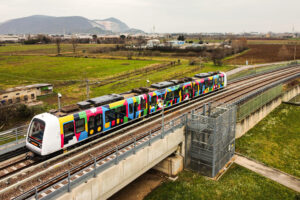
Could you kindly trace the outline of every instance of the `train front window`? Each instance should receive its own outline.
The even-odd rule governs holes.
[[[32,122],[30,127],[28,136],[33,139],[37,141],[42,143],[45,127],[45,122],[41,120],[37,119],[34,119]]]

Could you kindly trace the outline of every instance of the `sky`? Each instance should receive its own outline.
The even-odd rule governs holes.
[[[104,19],[110,17],[115,17],[126,23],[129,27],[141,29],[147,32],[168,33],[175,32],[184,32],[188,33],[203,32],[232,32],[236,33],[247,32],[292,32],[293,29],[300,32],[300,0],[0,0],[0,23],[10,19],[36,15],[63,16],[81,16],[90,19]]]

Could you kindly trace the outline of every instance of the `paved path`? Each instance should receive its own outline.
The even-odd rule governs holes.
[[[266,63],[262,64],[248,65],[243,65],[239,66],[236,68],[225,73],[228,75],[231,75],[244,70],[252,68],[261,67],[273,65],[286,64],[292,61],[284,61],[282,62]]]
[[[256,162],[255,161],[241,156],[235,155],[236,156],[235,163],[264,176],[285,186],[295,191],[300,192],[300,179],[292,176],[288,174],[272,168],[266,166],[260,163]]]

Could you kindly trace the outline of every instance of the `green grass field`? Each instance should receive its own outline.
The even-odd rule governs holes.
[[[103,80],[109,80],[110,78],[117,77],[123,74],[148,67],[157,63],[164,63],[177,60],[169,57],[143,57],[136,60],[120,59],[86,58],[48,56],[18,55],[8,56],[10,55],[0,55],[0,89],[4,89],[21,85],[28,85],[28,84],[45,82],[54,84],[54,90],[63,94],[63,101],[64,105],[77,102],[86,99],[85,79],[88,78],[91,84],[90,91],[90,97],[100,96],[111,93],[119,93],[131,90],[131,89],[143,86],[148,86],[145,80],[150,80],[151,83],[170,79],[181,78],[187,76],[193,76],[195,73],[221,70],[222,71],[227,71],[234,68],[233,66],[215,66],[211,63],[204,64],[204,67],[197,66],[190,66],[187,59],[181,59],[181,65],[173,66],[168,67],[162,70],[154,70],[147,73],[142,70],[139,74],[117,80],[113,83],[104,85],[99,87],[95,82],[101,82]],[[56,97],[51,96],[48,99],[43,99],[49,104],[56,103]]]
[[[22,55],[26,54],[30,55],[31,54],[35,55],[35,54],[39,55],[52,54],[57,54],[57,48],[56,44],[40,44],[32,45],[12,44],[7,44],[4,46],[0,46],[0,54],[4,55],[7,54],[13,54]],[[116,46],[113,44],[78,44],[77,49],[76,47],[76,52],[82,52],[82,50],[90,51],[91,50],[96,48],[105,47]],[[73,53],[72,44],[61,44],[61,53]]]
[[[300,117],[300,107],[284,104],[282,104],[243,136],[236,140],[236,151],[240,153],[262,162],[269,166],[271,166],[295,176],[300,177],[300,125],[299,121]]]
[[[118,60],[102,59],[84,58],[62,57],[36,56],[0,56],[0,87],[5,88],[22,84],[26,84],[34,82],[48,82],[53,83],[70,80],[79,81],[83,80],[87,77],[93,80],[100,80],[108,76],[111,76],[115,74],[137,69],[141,68],[154,63],[158,63],[158,61],[130,60]]]
[[[265,178],[243,167],[233,164],[223,177],[219,181],[215,181],[190,171],[184,171],[179,174],[179,178],[174,182],[168,181],[164,183],[149,194],[145,199],[148,200],[194,200],[209,199],[232,200],[241,200],[239,199],[250,200],[256,199],[265,200],[276,200],[289,199],[294,200],[299,194],[271,180]]]
[[[289,44],[295,42],[297,42],[297,40],[299,44],[299,41],[300,40],[294,39],[287,39],[283,40],[247,40],[247,43],[250,44]]]

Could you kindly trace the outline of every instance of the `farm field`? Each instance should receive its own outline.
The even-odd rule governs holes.
[[[205,177],[190,171],[184,171],[179,174],[179,178],[175,182],[167,181],[160,186],[153,190],[145,199],[148,200],[162,200],[166,199],[177,200],[187,200],[210,199],[224,199],[228,200],[251,199],[263,199],[267,200],[271,199],[274,200],[289,199],[293,200],[297,198],[297,193],[273,181],[259,175],[247,169],[235,164],[233,164],[227,172],[217,181]]]
[[[4,46],[0,46],[0,55],[56,55],[57,53],[57,48],[56,44],[40,44],[32,45],[12,44],[7,44]],[[112,44],[78,44],[76,49],[76,53],[82,53],[82,50],[83,51],[87,52],[92,51],[98,48],[107,47],[113,47],[116,45]],[[73,54],[72,44],[66,44],[62,43],[61,46],[61,53],[64,54]]]
[[[242,154],[264,163],[267,165],[278,169],[295,176],[300,177],[300,134],[300,125],[299,121],[300,117],[300,107],[284,104],[282,104],[261,121],[253,128],[240,138],[236,140],[236,151]]]
[[[291,44],[289,43],[300,41],[296,39],[275,39],[277,40],[273,39],[257,40],[257,39],[255,40],[249,39],[248,38],[247,43],[252,45],[253,44]]]
[[[247,52],[235,57],[233,57],[229,59],[224,60],[224,62],[228,64],[239,65],[245,65],[247,59],[250,65],[253,64],[283,61],[292,60],[294,59],[294,45],[285,45],[286,49],[282,55],[282,50],[281,50],[283,46],[282,44],[251,44],[251,43],[248,45],[249,49]],[[296,51],[296,59],[300,59],[300,42],[297,46],[298,51]]]
[[[119,93],[131,90],[131,89],[143,86],[147,86],[146,80],[150,80],[150,84],[169,79],[181,78],[187,76],[192,76],[197,73],[202,72],[221,70],[222,71],[227,71],[235,67],[227,65],[221,67],[215,66],[211,63],[205,63],[204,66],[196,65],[189,65],[189,60],[182,58],[180,65],[169,65],[170,61],[177,61],[178,58],[159,56],[143,57],[128,59],[123,56],[112,56],[112,59],[106,58],[110,54],[89,54],[88,58],[82,57],[57,56],[41,55],[27,55],[25,54],[35,48],[40,52],[39,48],[49,48],[55,51],[55,46],[51,45],[50,46],[44,45],[39,46],[35,45],[20,45],[22,50],[21,53],[26,53],[23,55],[11,55],[7,53],[0,54],[0,89],[5,89],[21,85],[45,82],[53,84],[55,92],[59,92],[64,95],[62,101],[64,105],[77,102],[86,99],[86,78],[88,78],[90,83],[90,97],[100,96],[111,93]],[[44,101],[52,108],[56,107],[57,101],[55,94],[47,97],[40,98]],[[11,45],[15,48],[16,45]],[[4,47],[8,48],[10,45]]]

